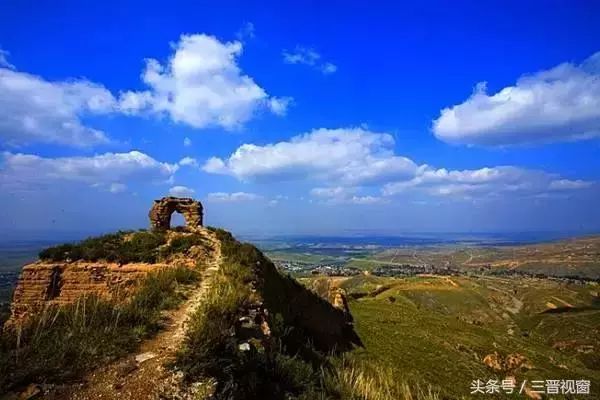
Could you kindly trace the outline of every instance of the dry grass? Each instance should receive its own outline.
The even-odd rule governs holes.
[[[333,366],[329,371],[324,373],[329,392],[337,393],[342,399],[363,400],[439,400],[439,395],[428,386],[426,390],[419,384],[411,384],[402,380],[398,380],[391,368],[378,364],[374,364],[363,361],[359,361],[343,356],[333,360]]]
[[[156,331],[160,327],[161,311],[176,306],[184,297],[181,286],[197,280],[198,276],[194,271],[181,267],[160,270],[147,276],[129,302],[122,303],[107,301],[94,296],[81,297],[77,302],[68,305],[47,307],[43,311],[15,330],[3,332],[0,336],[0,392],[32,382],[63,382],[77,377],[99,363],[124,354],[136,347],[140,340]]]

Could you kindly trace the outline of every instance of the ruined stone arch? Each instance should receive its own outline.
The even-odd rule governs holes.
[[[158,200],[154,200],[154,203],[149,213],[149,217],[152,229],[157,230],[165,230],[170,229],[171,217],[174,211],[182,214],[185,220],[187,227],[192,228],[203,226],[203,207],[201,203],[191,198],[183,198],[168,196],[170,197],[164,197]]]

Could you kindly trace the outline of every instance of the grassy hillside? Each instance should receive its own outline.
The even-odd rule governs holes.
[[[515,376],[518,381],[542,379],[589,379],[597,392],[600,385],[600,301],[597,296],[598,286],[588,285],[566,285],[547,280],[455,277],[450,278],[422,277],[403,279],[358,276],[343,280],[338,279],[339,285],[358,298],[349,303],[355,321],[356,329],[365,346],[352,352],[350,356],[361,361],[389,368],[396,379],[432,385],[450,399],[468,395],[471,380],[503,379],[509,375]],[[496,352],[502,356],[517,353],[526,357],[529,365],[510,371],[494,371],[482,362],[485,356]]]
[[[351,317],[315,294],[293,279],[279,273],[271,261],[252,245],[238,242],[230,233],[217,229],[210,229],[219,244],[212,243],[220,254],[214,274],[203,273],[203,287],[207,290],[188,324],[185,343],[173,365],[173,372],[182,373],[188,388],[198,383],[215,382],[212,388],[213,399],[347,399],[351,400],[436,399],[436,395],[396,380],[392,373],[382,374],[381,368],[343,354],[361,343],[350,323]],[[141,342],[160,329],[162,310],[177,306],[184,293],[183,288],[194,280],[195,274],[188,268],[171,268],[150,275],[140,285],[134,295],[124,301],[108,301],[86,296],[73,304],[51,307],[29,320],[18,329],[5,331],[0,338],[0,393],[8,389],[19,391],[30,383],[71,384],[91,370],[136,350]],[[170,231],[164,234],[151,232],[124,232],[88,239],[79,243],[58,246],[42,251],[40,257],[48,261],[65,262],[80,260],[124,263],[181,260],[180,256],[195,257],[197,246],[203,244],[190,232],[175,233]],[[205,266],[198,257],[198,265]]]
[[[212,276],[208,294],[192,316],[183,346],[172,368],[183,374],[185,385],[214,382],[211,391],[215,399],[271,398],[276,399],[421,400],[469,398],[471,381],[515,377],[518,381],[556,379],[591,380],[593,390],[600,387],[600,288],[595,282],[575,284],[532,278],[425,276],[402,279],[362,275],[350,277],[307,277],[304,283],[323,278],[347,291],[352,317],[337,309],[290,277],[279,273],[271,261],[252,245],[238,242],[230,233],[217,229],[210,229],[219,244],[220,266]],[[5,332],[0,341],[0,390],[29,382],[65,382],[102,363],[135,349],[140,341],[160,328],[160,310],[176,306],[182,297],[182,289],[195,278],[184,270],[174,269],[169,273],[150,275],[136,295],[122,304],[86,298],[76,304],[52,309],[30,321],[21,332]],[[193,258],[205,243],[190,233],[127,232],[90,239],[77,244],[58,246],[42,252],[41,257],[62,262],[77,259],[124,262],[178,261],[182,255]]]

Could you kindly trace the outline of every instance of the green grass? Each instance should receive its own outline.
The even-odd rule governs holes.
[[[206,245],[204,237],[192,234],[190,235],[178,236],[174,238],[165,246],[160,249],[160,253],[161,257],[167,257],[174,254],[186,254],[193,246],[202,245]]]
[[[326,311],[324,315],[336,319],[337,310],[332,309],[331,305],[304,288],[293,279],[279,274],[271,262],[253,246],[237,242],[229,233],[221,230],[214,230],[221,242],[222,253],[225,259],[220,269],[216,274],[206,301],[199,306],[191,320],[184,347],[180,352],[175,363],[176,367],[184,373],[189,382],[204,378],[217,379],[215,399],[245,399],[254,398],[287,399],[410,400],[437,400],[435,393],[422,391],[389,373],[382,374],[381,369],[365,361],[333,353],[325,353],[319,348],[316,333],[300,321],[309,319],[306,315],[322,317],[314,314]],[[259,290],[271,316],[269,323],[272,333],[270,348],[262,347],[261,342],[251,341],[255,346],[252,351],[243,352],[238,349],[239,340],[230,334],[240,313],[251,303],[254,295],[251,286]],[[323,319],[321,325],[329,323]]]
[[[138,262],[147,263],[155,263],[166,260],[171,256],[178,254],[187,255],[192,246],[206,245],[205,240],[200,236],[188,233],[183,230],[178,230],[176,235],[169,240],[164,232],[158,231],[146,231],[142,230],[136,232],[122,231],[112,234],[89,238],[77,243],[59,245],[42,250],[39,254],[40,260],[57,262],[62,261],[99,261],[116,262],[122,264]]]
[[[455,287],[439,279],[431,278],[389,279],[389,289],[374,296],[365,296],[349,302],[358,333],[366,348],[353,351],[350,355],[354,359],[389,369],[395,380],[413,382],[417,385],[429,384],[449,398],[468,397],[470,381],[477,379],[503,379],[504,375],[489,370],[481,361],[486,355],[498,350],[499,354],[521,353],[534,364],[534,369],[518,371],[517,378],[520,382],[524,379],[589,379],[597,389],[600,385],[600,360],[596,354],[600,344],[600,309],[589,309],[579,312],[568,312],[561,314],[539,314],[554,296],[581,306],[591,304],[590,288],[578,285],[560,285],[552,281],[463,278],[451,277],[459,286]],[[348,291],[366,292],[383,283],[379,278],[375,283],[368,277],[355,277],[345,282]],[[594,353],[583,353],[574,347],[561,350],[552,347],[558,340],[593,346]],[[521,310],[514,314],[506,309],[514,306],[511,295],[524,301]]]
[[[221,230],[214,230],[221,241],[222,253],[225,259],[215,276],[206,299],[198,308],[191,319],[184,346],[179,353],[175,364],[190,380],[206,377],[216,378],[218,384],[215,395],[217,399],[236,399],[259,398],[282,399],[301,394],[310,390],[317,374],[310,365],[297,358],[288,356],[278,352],[273,353],[263,350],[240,352],[236,337],[229,335],[241,311],[252,301],[251,282],[256,279],[254,270],[258,262],[265,261],[264,256],[253,246],[235,241],[231,235]]]
[[[73,261],[78,260],[93,261],[104,260],[110,262],[128,263],[135,262],[155,263],[158,259],[160,246],[166,243],[166,237],[164,233],[160,232],[154,232],[140,231],[138,232],[120,232],[87,239],[75,244],[64,244],[52,247],[42,250],[39,254],[39,259],[47,261]]]
[[[30,382],[44,383],[49,382],[63,382],[80,376],[86,371],[105,361],[125,354],[135,348],[140,340],[157,331],[161,325],[161,311],[175,306],[184,299],[183,285],[191,284],[198,279],[198,273],[182,266],[160,270],[147,276],[142,282],[129,302],[119,303],[100,299],[96,297],[84,297],[75,303],[60,307],[49,307],[17,330],[5,331],[0,336],[0,392]]]

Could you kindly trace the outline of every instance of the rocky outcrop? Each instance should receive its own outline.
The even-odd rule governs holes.
[[[348,297],[346,291],[338,286],[336,284],[331,278],[318,278],[309,283],[307,283],[310,290],[314,292],[322,298],[326,300],[338,309],[349,315],[350,313],[347,297]]]
[[[93,295],[106,299],[125,297],[146,274],[159,268],[169,266],[165,264],[132,264],[120,265],[115,263],[95,262],[64,262],[60,263],[40,261],[23,267],[18,283],[13,296],[13,302],[11,306],[11,323],[19,321],[43,307],[55,304],[65,304],[74,302],[80,297]]]
[[[524,355],[517,353],[512,353],[504,357],[497,352],[493,352],[493,353],[486,355],[482,361],[489,368],[495,372],[507,372],[512,373],[519,369],[523,369],[527,370],[533,368],[531,363]]]
[[[203,207],[200,202],[189,198],[181,198],[169,196],[170,197],[164,197],[158,200],[154,200],[154,203],[149,213],[150,222],[153,229],[162,230],[169,230],[171,217],[173,212],[177,212],[183,215],[188,228],[192,228],[201,227],[203,223]]]

